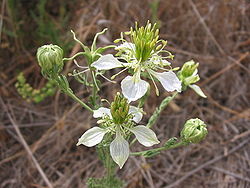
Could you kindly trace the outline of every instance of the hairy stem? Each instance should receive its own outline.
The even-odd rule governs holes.
[[[93,112],[93,109],[92,109],[86,104],[82,101],[75,95],[74,94],[73,92],[67,92],[66,94],[76,101],[77,102],[83,106],[83,107],[91,112]]]
[[[151,149],[139,152],[131,152],[130,155],[137,156],[141,155],[146,157],[150,157],[158,154],[162,151],[175,148],[182,146],[187,145],[187,143],[183,141],[179,141],[181,142],[178,142],[174,144],[166,144],[162,147],[157,148],[153,149]]]
[[[157,107],[153,114],[150,118],[147,124],[147,127],[151,128],[154,125],[158,119],[161,113],[174,98],[176,97],[178,93],[176,92],[171,96],[169,96],[162,100],[162,101],[158,108]]]
[[[57,82],[58,86],[62,91],[73,99],[80,104],[86,109],[93,113],[93,109],[91,108],[77,97],[73,92],[69,86],[69,84],[67,78],[63,75],[54,75],[52,78],[52,80],[55,80]]]
[[[96,80],[96,76],[94,71],[91,71],[91,74],[93,83],[92,98],[92,104],[95,109],[96,107],[96,102],[97,94],[99,90],[99,88]]]
[[[112,181],[112,180],[114,177],[114,168],[112,162],[113,164],[112,158],[111,158],[109,153],[108,152],[106,160],[107,162],[107,167],[106,165],[107,171],[107,183],[110,187],[112,185],[110,185]]]

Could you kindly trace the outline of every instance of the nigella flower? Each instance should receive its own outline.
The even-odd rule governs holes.
[[[164,59],[173,57],[169,52],[162,49],[166,46],[166,41],[158,40],[158,35],[159,31],[154,24],[153,28],[149,22],[146,27],[137,28],[137,25],[135,30],[131,29],[131,31],[127,33],[131,37],[131,42],[128,42],[122,38],[118,40],[123,43],[116,48],[118,51],[117,55],[119,59],[126,61],[126,63],[117,60],[114,56],[110,54],[106,55],[100,57],[97,61],[93,62],[91,66],[96,68],[98,70],[108,70],[116,68],[125,68],[120,72],[122,72],[128,69],[133,71],[133,76],[128,76],[123,79],[121,83],[122,92],[125,97],[130,101],[135,101],[145,95],[150,85],[146,81],[141,79],[141,74],[144,73],[152,80],[155,86],[156,90],[156,94],[159,95],[158,89],[154,81],[154,77],[163,85],[164,89],[170,92],[175,91],[181,92],[181,82],[176,75],[172,70],[169,62]],[[169,56],[165,57],[160,56],[159,54],[164,52],[169,54]],[[165,65],[171,68],[169,69],[164,69]],[[163,72],[156,72],[160,69],[165,71]],[[113,78],[119,74],[114,75]]]
[[[99,122],[103,127],[94,127],[88,130],[80,137],[78,141],[77,146],[82,144],[89,147],[95,146],[101,142],[106,134],[114,134],[115,136],[114,140],[110,144],[110,154],[113,160],[122,168],[124,164],[128,158],[130,153],[129,148],[129,144],[126,138],[128,138],[131,133],[133,133],[138,141],[144,146],[149,147],[159,143],[155,133],[150,129],[143,125],[139,125],[135,126],[135,123],[139,123],[142,118],[142,113],[139,108],[133,106],[129,106],[126,99],[124,98],[118,93],[114,101],[111,105],[111,109],[106,108],[102,107],[94,111],[93,118],[102,118]]]

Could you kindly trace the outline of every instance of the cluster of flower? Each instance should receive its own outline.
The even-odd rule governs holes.
[[[120,94],[117,95],[115,100],[112,104],[116,104],[117,109],[112,109],[113,105],[111,105],[111,110],[102,107],[94,111],[94,118],[102,118],[104,122],[108,122],[107,119],[111,120],[108,127],[104,128],[96,127],[92,128],[85,132],[79,140],[77,145],[93,146],[101,142],[105,134],[109,132],[115,132],[116,138],[110,143],[110,153],[114,161],[122,168],[129,155],[129,144],[123,137],[127,136],[126,131],[132,132],[141,144],[148,147],[159,143],[159,142],[154,132],[146,126],[141,125],[129,127],[132,121],[138,124],[142,117],[142,114],[138,108],[132,106],[128,106],[129,102],[138,100],[145,95],[149,88],[149,83],[141,79],[141,75],[152,80],[155,86],[157,95],[159,95],[157,87],[155,83],[155,79],[161,83],[165,90],[171,92],[173,91],[182,92],[182,82],[173,71],[170,62],[166,60],[167,58],[172,59],[173,57],[171,53],[163,49],[168,42],[162,40],[158,40],[158,35],[159,31],[156,26],[149,23],[145,27],[135,28],[135,31],[131,28],[130,32],[125,33],[130,36],[131,43],[122,38],[115,41],[123,43],[115,48],[118,52],[115,57],[111,54],[101,56],[99,59],[90,65],[98,71],[108,70],[116,68],[125,68],[121,71],[112,77],[113,78],[123,71],[128,70],[134,74],[131,76],[127,76],[122,80],[121,85],[122,94],[126,98],[124,104],[117,102],[117,98],[121,98]],[[190,70],[185,68],[181,71],[189,73],[180,78],[182,79],[197,73],[197,65],[191,71],[195,72],[190,74]],[[116,116],[118,116],[125,112],[125,115],[121,119],[126,121],[115,121]],[[169,55],[166,57],[162,57],[161,54],[165,52]],[[127,109],[122,106],[127,104]],[[163,72],[157,72],[157,70],[163,70]],[[113,113],[118,110],[117,114]],[[197,78],[194,82],[198,82]],[[127,115],[130,119],[126,119]]]
[[[169,92],[182,92],[188,87],[192,88],[198,94],[203,97],[206,97],[199,87],[193,84],[199,80],[198,71],[198,64],[193,61],[186,62],[180,71],[176,74],[173,72],[179,68],[172,68],[170,62],[166,59],[173,59],[173,55],[164,49],[168,41],[159,39],[159,29],[154,25],[148,24],[144,27],[138,27],[136,23],[135,29],[131,28],[129,32],[123,33],[130,38],[130,41],[125,40],[122,33],[120,39],[115,40],[115,43],[122,43],[114,48],[119,52],[114,56],[111,54],[103,55],[99,52],[103,51],[102,48],[96,49],[95,38],[91,49],[82,45],[85,50],[83,54],[89,59],[95,60],[88,63],[87,69],[72,75],[78,75],[88,71],[94,70],[99,75],[103,76],[103,72],[116,68],[123,68],[120,72],[111,77],[112,80],[121,73],[127,70],[133,75],[126,76],[121,82],[121,88],[122,94],[118,93],[117,94],[109,109],[104,107],[100,107],[96,110],[92,110],[94,118],[100,118],[97,123],[100,125],[88,130],[79,138],[77,145],[84,145],[90,147],[94,146],[100,143],[107,137],[111,138],[110,149],[110,154],[113,160],[122,168],[129,156],[129,145],[128,140],[133,132],[138,141],[143,145],[147,147],[160,143],[155,134],[149,127],[142,125],[136,125],[142,118],[143,111],[140,108],[128,105],[130,102],[140,100],[149,90],[149,83],[141,78],[152,80],[156,91],[156,95],[160,94],[155,81],[159,81],[165,90]],[[39,64],[42,68],[42,74],[48,78],[57,78],[57,75],[62,69],[63,64],[62,51],[59,46],[51,45],[46,45],[38,50],[38,58]],[[64,91],[67,92],[67,83],[63,77],[65,87]],[[78,67],[82,67],[76,63]],[[112,138],[115,134],[114,140]],[[189,139],[185,137],[186,141]],[[55,53],[58,55],[53,55]],[[167,56],[162,55],[167,54]]]

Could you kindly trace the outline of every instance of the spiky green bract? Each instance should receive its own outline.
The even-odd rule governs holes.
[[[64,63],[63,62],[63,51],[59,46],[51,44],[47,45],[44,45],[38,48],[37,53],[37,58],[39,65],[40,66],[42,70],[41,71],[44,77],[50,79],[56,75],[57,75],[62,71]]]
[[[201,120],[197,118],[193,119],[187,120],[185,124],[184,123],[184,127],[181,132],[181,137],[182,141],[189,143],[198,143],[204,139],[208,133],[206,126],[206,124]]]
[[[113,120],[114,123],[117,124],[121,124],[127,121],[128,120],[129,108],[128,100],[125,98],[118,92],[115,97],[114,101],[111,104],[111,113]]]

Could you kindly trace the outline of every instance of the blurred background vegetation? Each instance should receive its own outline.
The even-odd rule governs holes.
[[[174,66],[180,66],[186,61],[193,59],[200,63],[199,69],[201,78],[199,84],[205,92],[207,99],[201,99],[192,91],[188,91],[180,95],[163,114],[155,127],[156,132],[162,142],[173,136],[178,136],[184,122],[188,118],[199,117],[208,124],[209,134],[206,140],[200,144],[194,145],[165,152],[157,157],[148,159],[131,157],[123,169],[117,172],[121,178],[128,182],[126,188],[207,188],[211,187],[216,188],[245,188],[250,187],[250,149],[249,145],[250,107],[249,74],[250,62],[250,2],[246,0],[94,0],[60,0],[55,1],[43,0],[2,0],[0,4],[1,8],[0,27],[0,181],[0,187],[7,188],[15,188],[44,187],[46,179],[55,187],[66,188],[86,187],[85,183],[88,176],[101,177],[103,173],[103,167],[97,159],[94,148],[75,147],[77,140],[82,133],[95,123],[89,114],[65,95],[57,92],[53,83],[48,83],[41,75],[35,56],[37,48],[42,45],[53,43],[62,47],[67,58],[80,50],[80,46],[74,42],[70,30],[74,30],[81,41],[86,45],[90,45],[95,33],[107,27],[109,31],[99,39],[98,46],[110,44],[118,37],[120,33],[129,30],[136,20],[142,25],[149,21],[158,23],[160,30],[161,38],[168,40],[167,49],[175,55]],[[144,110],[148,113],[144,118],[144,124],[162,98],[170,94],[163,92],[159,99],[153,93]],[[110,100],[120,88],[112,83],[105,83],[102,89],[102,96]],[[78,85],[70,79],[74,90],[83,101],[90,92],[82,85]],[[37,165],[32,163],[20,135],[27,143],[34,157],[43,170],[45,177],[40,176]],[[71,61],[65,65],[65,73],[72,70],[75,66]],[[22,93],[22,86],[30,88],[28,93]],[[136,150],[143,149],[143,146],[136,145]],[[26,101],[21,97],[19,93],[26,96]],[[79,59],[80,64],[84,64],[84,59]]]

